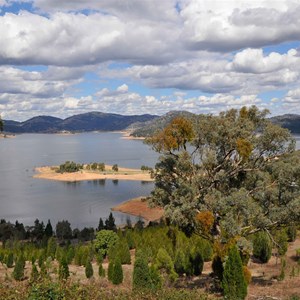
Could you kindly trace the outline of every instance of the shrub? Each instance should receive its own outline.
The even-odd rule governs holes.
[[[7,255],[6,261],[6,265],[8,268],[12,268],[14,263],[14,257],[12,252],[8,252],[10,253]]]
[[[24,277],[24,272],[25,262],[23,256],[20,256],[17,261],[14,268],[13,274],[13,278],[18,281],[21,281]]]
[[[86,263],[85,270],[85,274],[87,278],[91,278],[93,275],[93,268],[90,260],[88,259]]]
[[[295,226],[289,226],[287,229],[287,230],[288,242],[294,242],[296,240],[297,234],[297,227]]]
[[[151,287],[151,282],[149,269],[147,259],[145,255],[140,251],[139,250],[136,254],[136,258],[134,263],[133,276],[133,289],[146,289]]]
[[[156,267],[166,273],[171,281],[175,281],[176,280],[178,276],[175,271],[172,259],[171,258],[167,251],[163,248],[159,248],[156,258]]]
[[[236,246],[233,246],[229,251],[228,257],[225,263],[222,282],[223,291],[225,299],[235,300],[239,299],[240,300],[245,299],[247,292],[247,286],[243,271],[242,261]]]
[[[223,278],[223,274],[224,270],[222,259],[219,255],[215,255],[212,262],[212,267],[214,275],[220,280],[224,279]]]
[[[121,263],[119,259],[118,258],[114,261],[113,265],[112,278],[112,280],[111,280],[113,284],[117,285],[123,282],[123,272]]]
[[[113,272],[114,264],[113,260],[109,260],[107,275],[108,275],[108,280],[111,281],[112,281],[113,277]]]
[[[105,277],[105,268],[104,270],[103,266],[101,262],[99,265],[98,273],[99,277]]]
[[[67,261],[65,257],[62,257],[62,258],[59,264],[59,278],[60,280],[64,279],[66,280],[70,275],[69,273],[69,269]]]
[[[38,278],[39,274],[36,266],[34,262],[32,265],[31,276],[31,278],[30,278],[32,282],[36,281]]]
[[[263,232],[258,232],[254,238],[253,243],[253,253],[254,257],[258,259],[263,263],[267,263],[271,257],[272,251],[272,246],[271,241],[267,233]]]
[[[288,246],[288,238],[287,234],[285,230],[280,230],[276,232],[275,239],[277,244],[278,252],[279,255],[282,256],[287,252]]]
[[[113,231],[111,230],[102,230],[98,232],[97,231],[96,238],[95,243],[94,243],[96,251],[104,257],[106,256],[109,249],[111,247],[115,246],[115,245],[119,239],[118,235]]]

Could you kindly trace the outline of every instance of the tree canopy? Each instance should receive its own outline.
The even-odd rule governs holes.
[[[165,216],[172,222],[190,232],[196,231],[204,237],[212,240],[217,236],[226,239],[238,236],[245,236],[262,230],[267,231],[294,223],[299,223],[300,217],[300,154],[295,149],[295,142],[289,131],[271,123],[267,118],[268,110],[259,111],[256,106],[248,108],[244,107],[239,110],[232,109],[221,113],[217,116],[209,115],[200,115],[194,120],[174,120],[163,130],[147,140],[161,155],[154,172],[155,182],[155,188],[149,199],[151,205],[163,207],[165,211]]]

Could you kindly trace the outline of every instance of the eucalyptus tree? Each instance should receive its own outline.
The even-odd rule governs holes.
[[[295,149],[295,142],[289,131],[271,123],[267,118],[268,110],[259,111],[256,106],[248,108],[244,107],[239,110],[234,109],[221,113],[217,116],[209,115],[200,115],[191,120],[176,117],[166,128],[147,140],[157,152],[161,154],[159,161],[156,165],[154,174],[155,182],[155,187],[149,199],[151,205],[163,207],[165,211],[165,216],[173,223],[190,232],[195,232],[208,239],[213,240],[217,239],[228,240],[237,236],[247,236],[259,231],[265,231],[269,233],[273,229],[299,223],[300,217],[300,154]]]

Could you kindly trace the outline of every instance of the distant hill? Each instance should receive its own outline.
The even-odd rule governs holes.
[[[187,118],[192,118],[196,115],[195,114],[185,111],[171,111],[166,114],[153,120],[148,121],[143,124],[135,123],[131,125],[132,132],[131,135],[137,137],[147,137],[152,135],[157,131],[158,131],[162,129],[176,117],[181,116]]]
[[[57,118],[50,116],[38,116],[30,119],[23,122],[19,122],[11,120],[4,120],[4,131],[11,133],[53,133],[63,131],[81,132],[88,131],[106,131],[123,130],[133,123],[141,122],[142,123],[158,118],[158,116],[146,114],[144,115],[137,115],[129,116],[98,112],[89,112],[91,113],[80,114],[64,119]]]
[[[276,116],[269,119],[274,123],[288,129],[294,134],[300,134],[300,115],[292,114],[286,114],[284,115]]]

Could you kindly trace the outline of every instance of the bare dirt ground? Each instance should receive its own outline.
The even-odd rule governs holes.
[[[147,200],[146,202],[144,197],[139,197],[122,203],[112,208],[113,211],[117,211],[125,213],[136,216],[139,216],[143,218],[148,221],[156,221],[162,218],[165,211],[161,208],[152,208],[148,207]]]

